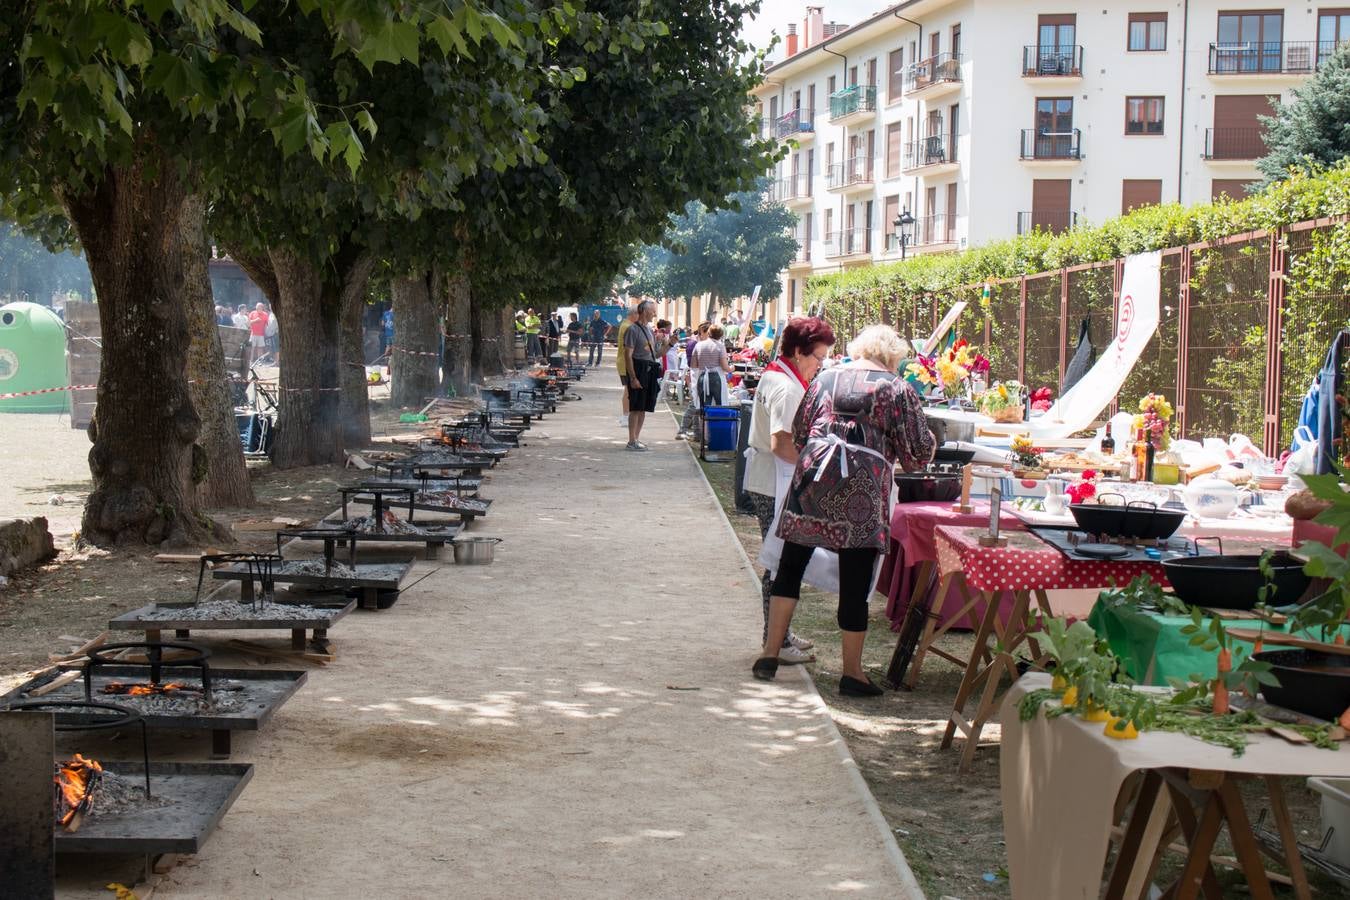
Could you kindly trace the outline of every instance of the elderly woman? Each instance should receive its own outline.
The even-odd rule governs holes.
[[[756,512],[762,539],[775,520],[778,470],[791,471],[799,457],[792,433],[793,423],[802,399],[836,339],[828,323],[819,318],[794,318],[786,324],[779,339],[778,356],[765,370],[756,390],[746,460],[744,487]],[[812,643],[788,631],[777,654],[778,662],[792,664],[813,660]],[[766,567],[762,579],[764,627],[761,640],[767,640],[772,579],[772,572]]]
[[[790,626],[806,569],[816,547],[838,553],[839,602],[837,620],[842,632],[843,671],[838,691],[845,696],[877,696],[883,692],[868,679],[862,667],[862,652],[868,620],[867,603],[880,557],[888,539],[894,465],[913,472],[931,460],[936,447],[916,392],[897,375],[897,367],[911,349],[889,326],[877,325],[864,329],[848,347],[850,362],[822,372],[805,395],[794,420],[793,441],[799,455],[776,534],[784,543],[773,584],[768,632],[762,653],[752,668],[755,678],[772,681],[778,668],[778,652]]]

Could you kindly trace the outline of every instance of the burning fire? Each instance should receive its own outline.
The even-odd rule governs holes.
[[[116,681],[111,681],[101,688],[101,693],[112,695],[125,695],[135,697],[157,695],[167,695],[191,689],[179,682],[172,682],[161,684],[128,684]]]
[[[99,762],[87,759],[77,753],[70,761],[59,765],[53,779],[62,802],[59,823],[68,830],[73,831],[79,827],[79,819],[92,806],[93,794],[103,769]]]

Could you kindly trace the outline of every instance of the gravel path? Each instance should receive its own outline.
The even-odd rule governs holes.
[[[201,853],[158,880],[154,898],[550,897],[721,897],[920,896],[813,685],[790,669],[769,685],[749,678],[761,623],[757,583],[689,452],[663,411],[650,417],[647,454],[625,452],[612,373],[605,369],[579,383],[583,401],[566,404],[527,434],[528,443],[492,472],[493,520],[474,530],[503,537],[492,567],[463,567],[419,560],[405,584],[431,572],[387,611],[351,614],[334,634],[338,659],[318,671],[263,732],[236,739],[234,760],[254,762],[257,774]],[[86,884],[65,879],[63,896],[96,896],[93,870]]]

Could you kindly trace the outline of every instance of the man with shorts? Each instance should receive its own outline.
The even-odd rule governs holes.
[[[264,303],[258,302],[253,311],[249,313],[247,319],[250,332],[250,340],[251,356],[250,363],[254,362],[264,355],[266,344],[265,332],[270,317],[266,310]]]
[[[629,439],[626,449],[632,451],[644,451],[649,448],[638,440],[647,414],[655,411],[660,389],[660,366],[658,359],[665,352],[666,341],[656,337],[650,325],[656,314],[654,301],[643,300],[638,305],[621,342],[621,353],[625,357],[628,376],[627,390],[629,411],[628,418]]]
[[[625,339],[628,331],[638,318],[638,309],[635,307],[629,311],[624,321],[618,326],[617,340],[616,367],[623,389],[621,398],[622,412],[619,423],[624,426],[628,426],[630,409],[629,402],[629,381],[627,365],[627,355],[625,351]]]

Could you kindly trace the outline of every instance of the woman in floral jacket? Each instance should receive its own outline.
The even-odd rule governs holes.
[[[777,533],[785,542],[774,580],[767,640],[761,658],[753,665],[754,676],[769,681],[777,674],[777,654],[799,598],[802,579],[815,547],[837,551],[839,558],[839,602],[837,619],[842,632],[843,673],[839,687],[841,695],[876,696],[883,692],[869,681],[862,668],[862,651],[867,625],[867,604],[877,562],[888,541],[894,466],[913,472],[932,460],[936,441],[927,426],[918,394],[895,373],[911,348],[890,327],[879,325],[867,328],[847,347],[852,361],[819,374],[802,401],[794,425],[794,441],[800,453]]]

